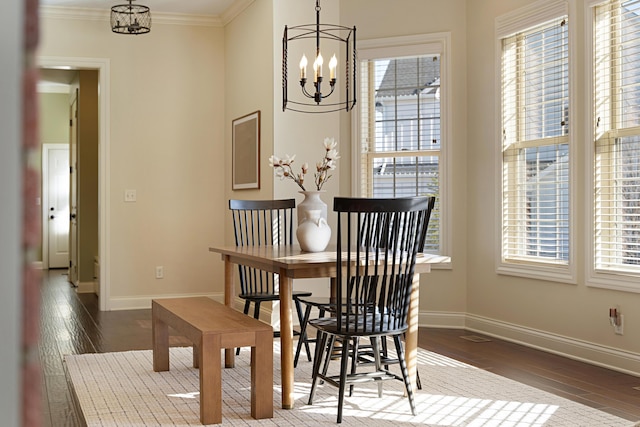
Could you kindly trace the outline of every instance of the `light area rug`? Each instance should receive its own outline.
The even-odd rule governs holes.
[[[386,381],[383,387],[383,397],[379,398],[375,384],[356,386],[353,396],[345,399],[342,425],[349,426],[496,426],[532,427],[536,426],[625,427],[634,423],[431,352],[421,349],[418,358],[418,367],[423,389],[416,392],[417,416],[411,415],[407,397],[403,397],[403,387],[399,381]],[[152,368],[152,351],[139,351],[65,356],[67,372],[86,423],[89,427],[100,426],[200,426],[198,370],[192,367],[192,351],[188,346],[170,349],[170,372],[154,372]],[[254,420],[250,415],[250,350],[244,349],[236,359],[236,368],[223,370],[223,426],[312,426],[336,424],[337,388],[327,385],[319,386],[312,405],[307,404],[310,389],[311,363],[301,360],[295,371],[295,410],[281,410],[279,343],[274,342],[274,418],[265,420]]]

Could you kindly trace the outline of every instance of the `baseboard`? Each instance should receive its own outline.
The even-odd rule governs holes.
[[[152,295],[148,295],[135,297],[117,298],[111,298],[107,303],[108,310],[113,311],[124,310],[147,309],[151,309],[151,302],[153,299],[172,298],[206,296],[220,302],[224,302],[224,293],[208,293],[206,294],[174,294]]]
[[[90,282],[78,282],[78,284],[76,288],[76,292],[79,293],[96,293],[96,282],[92,281]]]
[[[419,326],[423,327],[440,328],[446,328],[461,329],[465,328],[466,317],[466,313],[442,312],[419,312]]]
[[[32,264],[33,268],[37,270],[42,270],[43,268],[43,262],[41,261],[33,261]]]
[[[279,311],[279,307],[277,310],[273,310],[273,305],[262,303],[259,315],[259,320],[271,325],[275,330],[280,330]],[[234,301],[234,308],[239,311],[243,311],[245,303],[243,299],[236,297]],[[295,310],[292,317],[292,323],[294,327],[299,327],[299,322]],[[248,314],[253,317],[253,305],[251,305]],[[311,319],[314,315],[314,312],[312,311]],[[294,310],[296,306],[292,306]],[[317,310],[315,314],[317,317]]]
[[[583,362],[640,377],[640,354],[617,349],[525,327],[480,316],[467,314],[464,328],[468,330],[497,338]]]

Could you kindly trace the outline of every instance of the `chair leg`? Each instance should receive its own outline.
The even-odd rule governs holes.
[[[322,353],[321,349],[327,344],[328,335],[324,333],[319,333],[318,337],[318,341],[316,345],[316,352],[315,357],[313,361],[312,378],[312,382],[310,392],[308,403],[309,405],[313,405],[313,399],[317,386],[319,371],[322,357]]]
[[[307,304],[303,318],[301,321],[300,334],[296,350],[294,361],[294,368],[297,367],[299,357],[303,344],[303,340],[307,348],[307,353],[309,357],[309,361],[311,361],[310,353],[308,343],[308,338],[306,332],[307,326],[310,316],[311,310],[311,306]]]
[[[354,336],[353,340],[353,344],[351,362],[351,374],[355,374],[358,360],[359,346],[359,338]],[[353,393],[354,385],[350,383],[349,388],[349,397],[351,397]]]
[[[342,341],[342,353],[340,373],[339,387],[337,423],[342,423],[342,415],[346,388],[346,384],[348,364],[348,357],[350,344],[350,340],[346,339]]]
[[[302,328],[304,327],[306,332],[306,324],[304,322],[301,303],[299,299],[294,298],[295,306],[296,304],[296,309],[301,330],[299,339],[305,346],[306,353],[307,355],[308,361],[311,361],[311,354],[309,345],[309,341],[307,337],[306,333],[307,332],[303,333]],[[294,368],[297,363],[297,358],[295,363],[294,361]],[[308,317],[307,320],[308,322]]]
[[[381,342],[382,340],[382,354],[385,359],[388,358],[388,350],[387,341],[386,337],[382,337]],[[389,369],[389,365],[385,363],[384,367],[388,370]]]
[[[250,306],[250,302],[249,300],[245,300],[244,308],[243,309],[243,313],[246,315],[248,315]],[[239,355],[240,351],[240,347],[236,348],[236,355]]]
[[[394,342],[396,347],[396,351],[398,355],[400,366],[404,381],[406,390],[410,405],[412,413],[415,417],[416,411],[413,390],[411,385],[407,367],[406,362],[405,355],[402,343],[399,335],[394,335]]]
[[[256,319],[259,319],[260,315],[260,308],[261,304],[260,301],[255,301],[254,304],[254,313],[253,317]]]
[[[374,356],[375,363],[375,367],[376,371],[382,371],[380,346],[378,337],[371,337],[371,343]],[[383,386],[382,381],[377,381],[378,391],[378,397],[381,398],[383,393],[382,386]]]

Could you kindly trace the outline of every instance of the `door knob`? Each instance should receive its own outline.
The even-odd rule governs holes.
[[[53,207],[51,207],[50,210],[53,211],[56,209]]]
[[[50,218],[51,219],[53,220],[55,217],[54,215],[51,215]]]

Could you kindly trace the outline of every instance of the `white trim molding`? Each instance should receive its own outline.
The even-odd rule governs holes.
[[[471,314],[466,314],[465,329],[482,334],[561,356],[635,376],[640,377],[640,353],[630,352],[548,332],[525,327],[510,323]]]
[[[103,9],[56,6],[40,6],[40,13],[42,17],[52,19],[59,19],[110,22],[110,10],[107,6]],[[187,25],[196,26],[223,27],[225,23],[219,16],[213,15],[205,15],[187,14],[154,12],[151,10],[153,24]],[[233,19],[236,15],[231,14],[229,18]],[[245,9],[243,7],[240,12]],[[106,27],[107,32],[109,27]]]
[[[100,273],[99,303],[101,312],[112,309],[110,299],[110,217],[109,213],[110,187],[109,181],[110,173],[110,59],[106,58],[58,57],[40,56],[38,60],[38,67],[86,70],[98,70],[99,98],[99,142],[98,165],[99,245]]]

